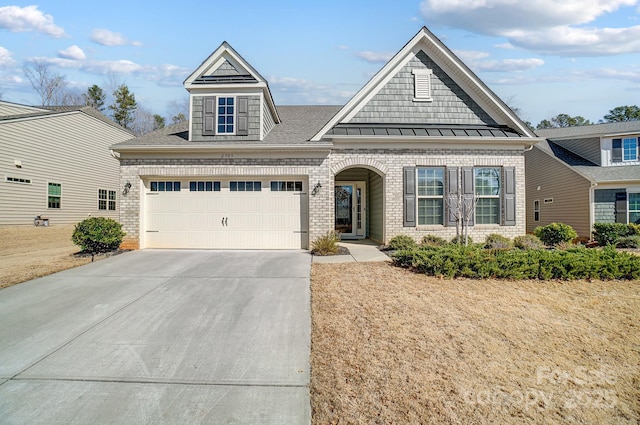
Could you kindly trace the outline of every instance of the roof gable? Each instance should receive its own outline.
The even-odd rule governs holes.
[[[274,119],[275,123],[279,123],[280,119],[267,82],[256,70],[225,41],[193,72],[189,76],[183,83],[186,90],[191,92],[195,90],[201,93],[223,89],[261,91]]]
[[[424,26],[315,136],[312,140],[319,140],[338,124],[357,123],[399,123],[485,125],[511,128],[523,136],[534,138],[535,134],[479,78],[436,37]],[[413,69],[431,69],[433,73],[432,80],[433,101],[428,102],[414,102],[412,77],[410,74]],[[399,100],[398,94],[404,96],[404,100]]]

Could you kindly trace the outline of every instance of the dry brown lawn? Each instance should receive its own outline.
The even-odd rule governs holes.
[[[79,247],[74,245],[71,241],[74,225],[52,225],[48,227],[22,226],[6,226],[0,227],[0,288],[9,286],[32,279],[91,262],[91,257],[77,257],[72,254],[79,252]]]
[[[640,424],[640,282],[569,282],[445,280],[420,275],[382,263],[314,264],[312,270],[312,327],[311,383],[312,417],[315,424]]]

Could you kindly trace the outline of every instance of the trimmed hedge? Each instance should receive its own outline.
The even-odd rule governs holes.
[[[553,222],[545,226],[539,226],[534,229],[534,235],[538,237],[542,242],[549,246],[554,246],[564,242],[570,242],[578,236],[576,231],[569,225],[557,222]]]
[[[633,224],[615,223],[595,223],[593,226],[593,235],[594,239],[600,246],[613,245],[615,246],[620,240],[630,236],[634,236],[638,234],[638,225]]]
[[[407,235],[397,235],[390,240],[388,245],[391,250],[405,250],[417,248],[418,245],[415,240],[411,237]]]
[[[94,253],[114,251],[118,249],[126,233],[122,231],[122,225],[113,219],[102,217],[90,217],[75,225],[74,231],[72,235],[72,242],[80,247],[83,252],[89,252]]]
[[[396,265],[430,275],[451,278],[462,277],[471,278],[532,279],[546,280],[553,279],[567,280],[576,279],[598,279],[602,280],[621,279],[631,280],[640,278],[640,257],[624,252],[619,252],[610,246],[604,249],[589,249],[578,247],[565,250],[547,250],[543,249],[521,250],[488,250],[478,246],[459,246],[451,245],[440,248],[423,248],[396,252],[393,256]]]

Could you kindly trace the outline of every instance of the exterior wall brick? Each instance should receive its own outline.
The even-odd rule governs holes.
[[[432,234],[448,239],[454,238],[456,231],[455,227],[433,226],[403,227],[403,166],[452,166],[461,167],[484,166],[516,167],[516,226],[478,225],[471,227],[469,235],[478,242],[491,233],[499,233],[509,237],[525,234],[525,213],[524,158],[522,150],[509,150],[480,148],[471,149],[431,147],[422,149],[334,149],[328,156],[319,158],[269,158],[191,159],[122,159],[121,165],[120,187],[129,181],[132,185],[131,190],[120,198],[120,220],[127,235],[123,244],[134,249],[139,247],[141,214],[140,194],[144,192],[142,178],[169,176],[178,177],[204,176],[296,176],[308,178],[309,222],[308,234],[310,243],[318,237],[334,229],[334,195],[335,175],[348,168],[363,168],[373,171],[383,178],[384,229],[379,234],[384,234],[385,243],[395,236],[401,234],[412,236],[418,241],[425,235]]]

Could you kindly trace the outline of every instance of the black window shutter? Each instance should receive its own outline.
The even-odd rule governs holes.
[[[516,196],[515,173],[515,167],[504,167],[503,171],[504,175],[503,180],[503,200],[504,218],[503,225],[508,226],[516,226]]]
[[[205,136],[215,135],[216,121],[215,117],[216,105],[216,97],[212,96],[208,96],[203,98],[203,120],[202,135]]]
[[[462,167],[462,191],[465,211],[463,213],[465,217],[468,217],[467,223],[470,227],[474,225],[474,221],[475,211],[468,212],[468,208],[475,208],[475,199],[474,176],[474,172],[473,168],[469,167]]]
[[[612,142],[612,162],[622,162],[622,139],[613,139]]]
[[[237,124],[236,135],[243,136],[248,136],[248,97],[237,97]]]
[[[455,226],[457,221],[456,217],[458,204],[458,175],[459,171],[458,167],[446,167],[446,193],[444,194],[445,198],[446,212],[446,226]]]
[[[404,211],[403,218],[404,216],[403,225],[405,227],[416,227],[416,180],[415,182],[416,171],[416,167],[403,167],[404,182],[403,199]]]
[[[616,223],[622,223],[627,224],[627,192],[617,192],[616,195],[615,211]]]

